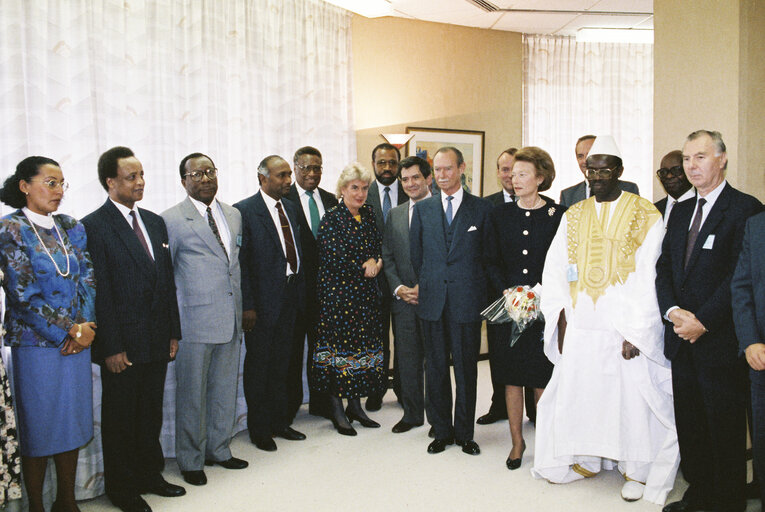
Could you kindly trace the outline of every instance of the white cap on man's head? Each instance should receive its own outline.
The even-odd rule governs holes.
[[[621,153],[612,135],[598,135],[595,140],[587,156],[600,155],[609,155],[617,157],[621,159]]]

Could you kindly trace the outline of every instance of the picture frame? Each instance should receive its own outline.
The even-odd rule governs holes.
[[[434,153],[440,148],[446,146],[452,146],[457,148],[462,152],[466,166],[463,178],[463,185],[467,191],[479,197],[483,195],[483,170],[485,135],[485,131],[416,127],[406,127],[406,134],[414,134],[406,146],[406,156],[419,156],[428,161],[432,166]],[[438,190],[435,180],[433,180],[433,191]]]

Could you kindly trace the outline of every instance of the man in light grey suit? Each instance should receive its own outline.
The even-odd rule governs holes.
[[[399,178],[402,188],[409,197],[408,201],[391,209],[385,225],[382,250],[383,266],[393,299],[391,310],[393,315],[394,345],[394,357],[400,384],[400,396],[405,416],[391,429],[395,433],[402,433],[424,424],[424,349],[421,335],[416,318],[419,289],[410,256],[409,229],[414,203],[431,196],[429,189],[432,179],[430,166],[426,160],[412,155],[399,163]]]
[[[587,179],[575,185],[565,189],[561,192],[559,204],[568,207],[578,202],[588,198],[591,194],[589,189]],[[596,137],[593,135],[584,135],[578,139],[575,148],[575,152],[578,164],[581,172],[586,178],[586,163],[587,157]],[[639,195],[638,187],[635,183],[626,181],[619,180],[617,185],[621,190]]]
[[[217,191],[217,171],[210,157],[200,153],[193,153],[182,160],[179,167],[182,183],[189,197],[161,214],[167,226],[175,279],[183,339],[176,363],[176,451],[177,461],[185,481],[193,485],[203,485],[208,482],[202,466],[217,464],[228,469],[242,469],[248,466],[248,462],[233,457],[229,448],[234,424],[242,327],[241,275],[238,255],[242,230],[241,216],[238,210],[215,199]]]

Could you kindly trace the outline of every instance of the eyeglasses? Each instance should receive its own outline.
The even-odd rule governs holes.
[[[589,179],[596,179],[600,178],[605,179],[610,179],[615,172],[618,168],[605,168],[601,169],[589,168],[586,169],[586,177]]]
[[[321,174],[323,167],[320,165],[307,165],[295,164],[296,167],[307,174]]]
[[[684,169],[682,165],[677,165],[679,166],[674,166],[670,168],[661,168],[656,171],[657,176],[661,179],[664,179],[671,175],[679,178],[684,175]]]
[[[30,182],[38,181],[44,185],[51,190],[55,190],[56,188],[61,187],[63,193],[69,188],[69,183],[63,180],[60,182],[54,179],[49,179],[47,180],[30,180]]]
[[[398,163],[398,161],[393,159],[389,160],[378,160],[375,162],[376,166],[383,168],[388,166],[393,167],[397,167]]]
[[[214,168],[213,169],[201,170],[196,170],[185,173],[184,176],[190,177],[192,181],[197,182],[202,181],[203,176],[206,176],[209,180],[213,180],[217,177],[218,169]]]

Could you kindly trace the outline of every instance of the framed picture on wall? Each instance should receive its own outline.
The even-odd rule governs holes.
[[[413,135],[407,145],[406,156],[418,156],[428,161],[432,167],[433,157],[438,149],[444,146],[453,146],[460,150],[463,155],[466,166],[463,178],[463,186],[471,193],[477,196],[482,196],[484,147],[485,131],[480,131],[414,127],[407,127],[406,132]],[[435,180],[433,180],[433,191],[438,190]]]

